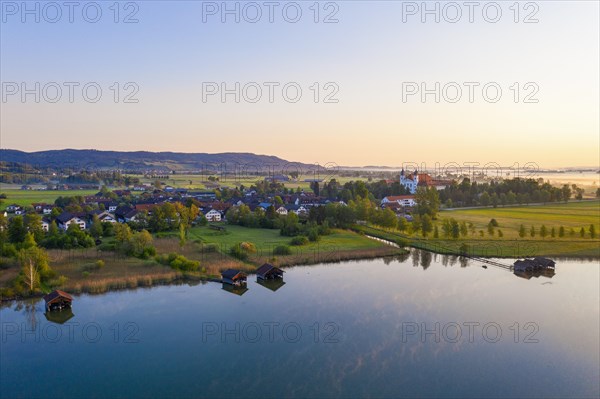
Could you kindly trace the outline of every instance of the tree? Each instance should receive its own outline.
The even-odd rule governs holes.
[[[49,265],[48,257],[45,251],[37,247],[32,247],[30,248],[21,250],[18,257],[22,268],[22,273],[25,283],[28,287],[31,293],[35,291],[39,287],[41,282],[52,276],[52,271]]]
[[[24,249],[32,248],[37,246],[34,236],[31,232],[27,232],[26,236],[21,245]]]
[[[530,235],[531,237],[535,237],[536,231],[535,232],[535,228],[532,224],[530,231]]]
[[[526,232],[525,228],[523,224],[521,224],[519,230],[519,237],[524,238],[526,234]]]
[[[583,238],[585,237],[585,229],[582,227],[581,226],[580,233],[580,237]]]
[[[565,236],[565,230],[564,226],[560,226],[559,229],[558,236],[562,238],[563,237]]]
[[[100,238],[103,234],[103,227],[98,215],[94,214],[92,219],[92,223],[90,227],[90,235],[96,239]]]
[[[387,208],[381,212],[381,226],[391,229],[395,229],[397,225],[398,221],[396,215],[391,209]]]
[[[451,235],[453,239],[458,239],[460,234],[460,228],[458,223],[455,219],[451,218],[450,223]]]
[[[187,233],[185,228],[184,224],[180,224],[179,229],[179,242],[180,248],[183,248],[185,246]]]
[[[437,224],[436,224],[434,228],[434,230],[433,237],[437,239],[438,237],[439,239],[439,230]]]
[[[572,193],[571,189],[568,184],[564,184],[561,190],[562,196],[563,201],[566,203],[571,197]]]
[[[490,202],[490,196],[487,192],[483,192],[479,198],[481,205],[486,206],[488,206]]]
[[[462,221],[460,224],[460,233],[463,237],[467,236],[468,232],[468,230],[467,225],[465,221]]]
[[[10,220],[8,230],[9,241],[16,244],[23,242],[27,233],[27,229],[24,225],[23,218],[20,216],[15,216]]]
[[[403,217],[399,217],[397,227],[399,231],[403,232],[407,230],[408,226],[408,221]]]
[[[26,214],[24,219],[24,223],[25,227],[33,236],[36,242],[40,243],[44,236],[44,232],[42,226],[42,217],[34,212]]]
[[[130,254],[136,257],[144,258],[144,259],[155,254],[155,249],[153,245],[152,246],[153,240],[152,236],[147,230],[143,230],[134,234],[133,234],[130,240]]]
[[[556,231],[555,227],[552,227],[551,230],[550,234],[552,238],[555,238],[556,236]]]
[[[593,239],[596,238],[596,231],[595,226],[594,224],[590,224],[589,230],[591,238]]]
[[[491,236],[495,235],[494,234],[494,227],[492,223],[490,222],[487,227],[488,233]]]
[[[540,235],[543,239],[544,238],[548,235],[547,229],[545,225],[542,225],[540,229]]]
[[[425,187],[419,187],[415,195],[416,209],[418,214],[422,216],[426,214],[430,216],[432,219],[436,219],[440,206],[440,200],[438,190],[434,187],[423,188]]]
[[[433,225],[431,217],[427,214],[425,214],[421,219],[421,229],[423,237],[427,237],[428,233],[430,233],[433,229]]]
[[[126,251],[131,239],[133,235],[130,227],[127,224],[117,223],[114,226],[115,235],[115,239],[118,249]]]

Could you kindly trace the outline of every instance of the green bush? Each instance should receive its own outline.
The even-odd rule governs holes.
[[[96,268],[101,269],[105,266],[105,262],[102,260],[100,259],[95,262],[95,264]]]
[[[306,245],[309,241],[307,237],[305,236],[298,236],[296,237],[295,237],[291,240],[290,245],[299,246]]]
[[[200,262],[196,261],[190,260],[183,256],[176,253],[171,253],[167,255],[157,256],[155,258],[159,263],[170,266],[174,269],[184,271],[198,271],[200,268]]]
[[[316,242],[320,240],[320,236],[319,233],[318,228],[313,228],[309,230],[308,235],[308,239],[312,242]]]
[[[273,255],[291,255],[292,253],[291,249],[287,246],[285,245],[278,245],[280,246],[276,246],[273,250]]]

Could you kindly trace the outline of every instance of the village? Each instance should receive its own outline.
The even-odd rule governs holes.
[[[116,189],[109,192],[106,188],[93,195],[83,196],[78,206],[82,211],[67,211],[56,204],[44,203],[32,203],[30,207],[14,204],[7,205],[3,213],[5,217],[24,216],[28,213],[36,213],[42,216],[41,227],[47,233],[53,220],[61,230],[66,231],[71,224],[76,224],[83,230],[89,229],[94,220],[98,220],[102,223],[135,223],[138,228],[146,228],[145,224],[155,208],[167,203],[194,204],[199,208],[198,222],[204,218],[208,222],[217,222],[226,221],[226,214],[231,207],[245,205],[253,212],[257,209],[267,212],[271,206],[274,212],[283,217],[292,212],[302,218],[308,216],[311,208],[322,206],[332,203],[347,205],[343,200],[334,200],[303,190],[290,194],[282,190],[263,195],[258,194],[255,189],[245,188],[239,191],[240,196],[233,196],[225,201],[218,199],[215,191],[202,191],[183,188],[177,188],[167,185],[159,190],[151,185],[137,185],[129,189]],[[386,196],[380,200],[381,209],[390,209],[399,217],[405,217],[408,221],[412,221],[411,212],[416,205],[415,194],[418,187],[433,187],[439,189],[447,186],[452,181],[434,180],[426,173],[416,172],[406,175],[403,169],[400,175],[400,185],[411,194]],[[285,176],[264,178],[269,182],[285,181]],[[79,186],[71,187],[67,189],[77,189]],[[314,183],[323,182],[315,179]]]

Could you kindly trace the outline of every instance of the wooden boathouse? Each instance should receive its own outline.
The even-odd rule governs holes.
[[[282,279],[284,271],[282,269],[278,268],[271,264],[265,263],[256,270],[257,280]]]
[[[247,280],[247,275],[239,270],[235,269],[227,269],[221,273],[222,281],[224,283],[232,285],[239,286],[243,284],[246,284]]]
[[[44,296],[43,298],[45,302],[46,311],[59,310],[66,308],[71,308],[72,300],[73,302],[73,297],[67,293],[60,290],[56,290]]]
[[[555,270],[555,263],[553,260],[541,257],[536,257],[531,259],[518,260],[514,262],[514,272],[517,273],[530,272],[546,270]]]

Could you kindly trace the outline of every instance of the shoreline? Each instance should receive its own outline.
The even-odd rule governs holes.
[[[222,283],[221,278],[218,278],[213,275],[203,275],[173,270],[169,273],[165,273],[163,278],[152,278],[143,275],[125,276],[121,278],[115,278],[108,282],[101,283],[93,280],[85,283],[76,283],[54,288],[63,290],[75,295],[86,294],[95,295],[99,295],[110,292],[115,292],[132,289],[157,287],[162,286],[176,285],[180,283],[193,282],[197,282],[201,284],[210,282],[217,283]],[[361,250],[355,251],[351,251],[336,258],[326,257],[320,257],[311,259],[307,258],[293,262],[286,262],[278,263],[277,267],[288,268],[300,266],[310,266],[320,264],[338,263],[346,261],[354,261],[386,258],[401,255],[409,255],[409,250],[401,248],[395,248],[391,252],[389,248],[381,248],[367,255]],[[35,298],[42,298],[46,293],[37,292],[27,296],[0,297],[0,303],[3,303]],[[244,269],[243,271],[249,275],[256,275],[255,270]],[[363,252],[359,255],[354,255],[352,252]],[[380,249],[385,249],[388,253],[383,253]]]

